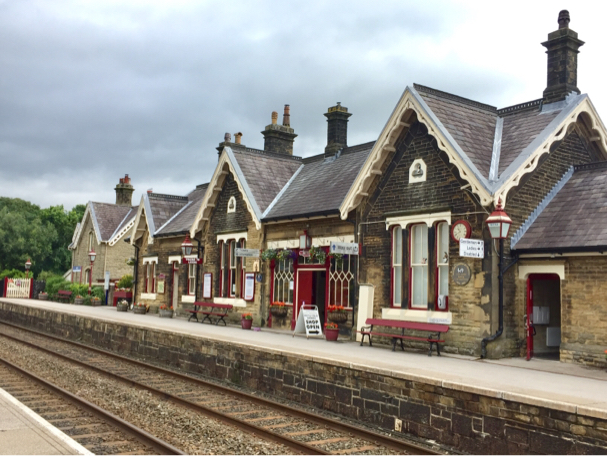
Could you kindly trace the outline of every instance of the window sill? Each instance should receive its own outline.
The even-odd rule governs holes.
[[[230,304],[234,306],[235,307],[246,307],[246,302],[244,299],[238,298],[225,298],[215,297],[214,299],[213,297],[213,302],[217,304]]]
[[[140,299],[155,300],[156,300],[156,293],[143,293],[140,295]]]
[[[450,312],[408,309],[394,308],[382,308],[382,318],[387,319],[416,322],[438,323],[452,325],[452,313]]]
[[[194,303],[195,301],[195,296],[193,295],[182,295],[181,300],[181,302],[188,303]]]

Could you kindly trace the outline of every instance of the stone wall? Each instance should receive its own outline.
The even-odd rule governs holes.
[[[396,419],[402,420],[402,432],[425,439],[431,439],[466,453],[489,454],[607,454],[607,419],[598,411],[561,403],[541,400],[470,386],[365,367],[338,361],[254,347],[110,322],[0,302],[0,319],[124,354],[147,357],[185,371],[200,374],[336,413],[393,431]]]

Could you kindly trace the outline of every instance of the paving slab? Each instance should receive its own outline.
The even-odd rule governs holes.
[[[162,319],[153,314],[136,315],[131,312],[117,312],[115,307],[100,307],[78,306],[47,301],[25,300],[1,298],[6,302],[126,324],[257,347],[262,350],[302,356],[320,362],[337,363],[359,369],[367,370],[470,392],[568,411],[576,411],[581,414],[598,417],[607,417],[607,371],[578,365],[538,359],[529,361],[519,358],[495,360],[482,360],[467,356],[444,354],[440,357],[428,357],[427,353],[392,351],[390,347],[364,345],[348,340],[328,342],[320,338],[293,337],[291,332],[263,328],[259,331],[244,330],[234,326],[218,326],[193,322],[187,322],[185,318]]]

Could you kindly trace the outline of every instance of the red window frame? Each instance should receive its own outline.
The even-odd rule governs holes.
[[[440,249],[439,240],[439,225],[443,223],[447,224],[448,228],[447,240],[447,245],[450,246],[450,234],[449,223],[445,220],[435,222],[435,263],[436,267],[435,272],[435,311],[448,312],[449,310],[449,299],[447,294],[447,299],[446,306],[444,310],[438,308],[439,289],[440,283],[440,275],[439,258],[440,254],[439,247]],[[447,269],[448,271],[450,257],[449,256],[447,263]]]

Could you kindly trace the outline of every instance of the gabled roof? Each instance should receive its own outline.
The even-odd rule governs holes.
[[[155,232],[155,237],[178,235],[185,234],[191,227],[202,200],[208,188],[208,183],[198,186],[187,195],[188,203],[178,212]]]
[[[221,153],[217,167],[190,229],[190,234],[193,238],[197,232],[203,229],[203,225],[209,220],[219,194],[222,190],[225,179],[228,174],[232,173],[249,212],[258,229],[261,229],[262,210],[272,201],[301,165],[301,158],[288,155],[279,154],[246,148],[238,149],[225,146]]]
[[[127,224],[133,220],[136,207],[123,206],[107,203],[93,202],[89,201],[81,222],[77,226],[74,232],[73,240],[69,247],[72,249],[76,248],[82,234],[82,230],[86,223],[87,218],[91,218],[97,242],[100,243],[114,241],[114,237],[119,233],[118,228]]]
[[[159,229],[186,206],[189,202],[188,197],[147,192],[143,195],[137,211],[136,219],[133,225],[133,231],[131,235],[131,242],[132,244],[143,235],[147,229],[149,235],[148,239],[148,243],[152,243],[154,236]]]
[[[560,250],[587,250],[594,247],[607,248],[607,162],[573,166],[563,179],[539,206],[512,238],[512,248],[518,251],[525,250],[558,252]]]
[[[322,155],[304,159],[304,163],[298,171],[278,195],[263,215],[263,221],[270,221],[318,215],[338,214],[341,203],[372,149],[374,142],[370,142],[361,145],[345,148],[334,157],[326,158]]]
[[[428,128],[428,133],[435,138],[439,149],[445,152],[449,160],[458,170],[462,179],[469,183],[471,191],[477,195],[482,205],[487,206],[501,199],[504,206],[508,192],[519,183],[523,175],[533,171],[544,153],[550,153],[550,145],[564,138],[570,124],[581,120],[598,145],[605,157],[607,157],[607,132],[587,95],[570,94],[566,100],[557,103],[545,104],[538,100],[500,109],[450,94],[418,85],[406,89],[381,133],[361,171],[345,198],[340,210],[342,219],[359,204],[377,174],[381,174],[382,165],[390,154],[398,137],[414,120],[418,120]]]

